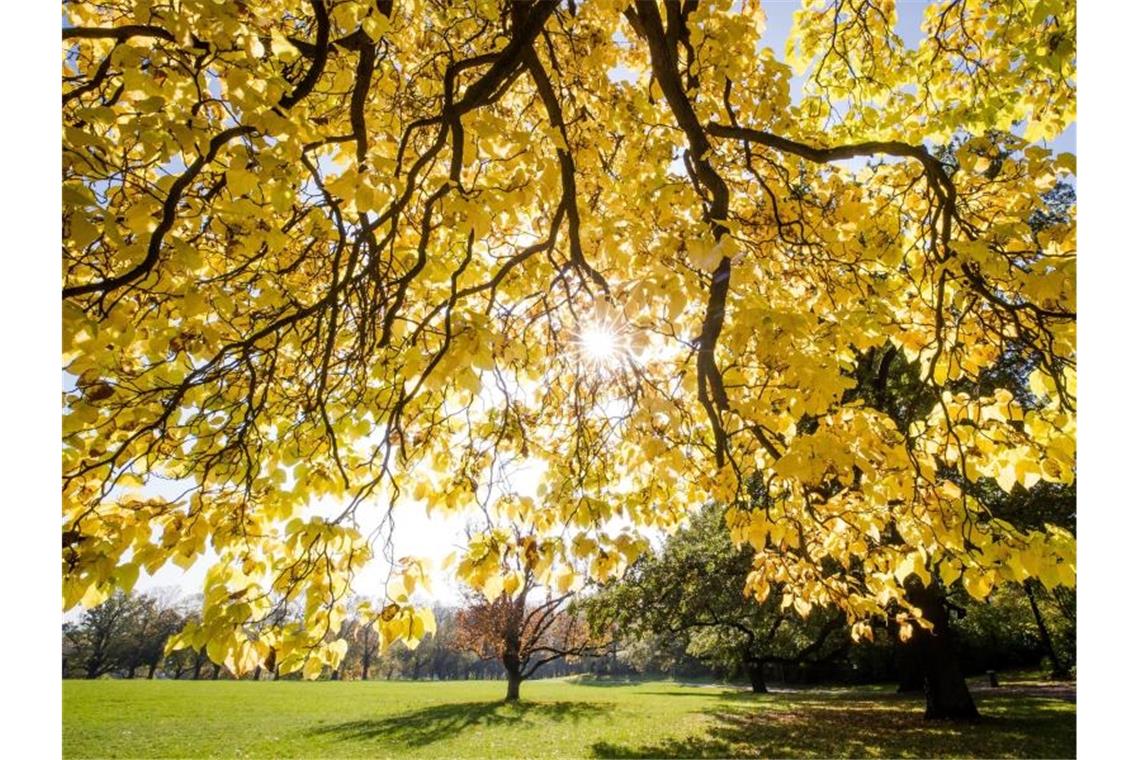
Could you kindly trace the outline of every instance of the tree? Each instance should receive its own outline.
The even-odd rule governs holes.
[[[153,592],[136,596],[134,605],[125,624],[129,645],[129,653],[125,662],[127,677],[134,678],[138,667],[147,666],[147,679],[153,679],[157,669],[166,657],[165,646],[169,637],[176,633],[186,623],[184,614],[179,610],[176,592],[169,589],[161,592]]]
[[[584,620],[568,604],[572,594],[548,595],[537,602],[531,598],[536,585],[531,574],[526,572],[520,587],[513,593],[504,592],[490,601],[480,595],[473,595],[465,608],[459,611],[456,622],[455,644],[485,660],[496,660],[502,663],[507,675],[506,701],[518,701],[521,683],[532,676],[542,665],[562,659],[602,653],[606,646],[592,635]]]
[[[941,0],[929,6],[917,44],[898,37],[894,2],[809,2],[795,15],[786,62],[764,48],[763,8],[755,1],[462,3],[325,0],[169,5],[68,2],[64,31],[62,279],[64,353],[63,552],[65,606],[93,605],[146,569],[195,562],[209,544],[216,550],[199,631],[212,656],[249,672],[273,652],[281,668],[315,676],[344,656],[342,629],[354,574],[381,551],[399,503],[441,511],[477,510],[495,498],[494,480],[502,461],[533,462],[542,486],[527,510],[542,528],[549,574],[612,576],[615,556],[640,545],[613,525],[672,527],[709,499],[734,506],[728,522],[757,552],[748,590],[761,601],[774,583],[806,609],[836,605],[864,637],[875,620],[902,614],[899,631],[926,630],[933,607],[909,589],[956,582],[981,599],[1001,580],[1037,578],[1048,588],[1074,585],[1074,537],[1059,526],[1028,530],[998,519],[966,484],[992,477],[1005,492],[1075,478],[1075,236],[1072,216],[1039,227],[1027,222],[1052,213],[1043,196],[1075,173],[1075,157],[1042,147],[1074,121],[1075,6],[1066,0]],[[849,394],[868,356],[905,360],[932,403],[909,427]],[[1023,354],[1034,406],[973,383],[1013,347]],[[387,603],[381,642],[417,633],[411,595]],[[262,627],[276,605],[303,599],[303,625]],[[758,509],[745,487],[758,474],[767,492]],[[803,97],[792,101],[792,70],[804,73]],[[507,535],[501,552],[521,556],[529,549]],[[330,516],[312,514],[315,502],[339,505]],[[157,487],[168,480],[187,485],[184,495]]]
[[[671,536],[659,552],[641,557],[619,580],[585,602],[592,624],[617,629],[624,640],[651,634],[682,640],[688,653],[729,670],[746,674],[754,692],[766,692],[764,666],[777,663],[793,665],[832,661],[845,655],[849,641],[843,615],[816,609],[803,616],[793,608],[795,600],[774,594],[761,603],[741,592],[752,569],[753,548],[734,546],[724,523],[724,508],[714,503],[695,514],[690,525]]]
[[[94,679],[112,672],[121,667],[129,646],[127,631],[133,606],[133,599],[127,593],[117,592],[101,604],[85,611],[79,621],[65,623],[63,630],[65,642],[69,645],[71,657],[86,679]]]
[[[168,638],[185,624],[185,614],[179,607],[177,596],[169,589],[140,594],[117,592],[101,604],[87,611],[78,620],[64,624],[65,672],[80,672],[88,679],[112,673],[121,673],[127,678],[134,678],[139,668],[146,665],[148,678],[153,678],[164,659],[164,647]]]

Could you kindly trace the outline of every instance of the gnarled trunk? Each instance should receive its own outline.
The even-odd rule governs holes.
[[[925,585],[913,575],[906,581],[907,600],[922,610],[924,618],[934,625],[931,631],[915,625],[913,636],[922,660],[926,697],[926,719],[977,720],[979,715],[960,668],[953,632],[950,626],[949,614],[942,591],[935,584]]]

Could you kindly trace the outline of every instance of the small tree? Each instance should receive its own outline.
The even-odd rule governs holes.
[[[531,677],[542,665],[561,659],[601,654],[605,645],[590,633],[589,629],[570,602],[572,592],[554,596],[549,593],[537,603],[530,598],[540,588],[530,571],[523,573],[522,587],[513,595],[504,592],[491,601],[472,595],[467,606],[457,614],[455,646],[473,653],[484,660],[499,660],[507,673],[507,701],[518,701],[521,683]]]

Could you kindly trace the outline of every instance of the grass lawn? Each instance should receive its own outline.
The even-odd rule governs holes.
[[[921,699],[897,696],[886,689],[812,689],[756,695],[726,687],[684,686],[668,682],[617,683],[552,680],[523,683],[521,704],[503,704],[503,682],[351,682],[105,681],[64,681],[63,696],[63,744],[65,757],[690,757],[1076,757],[1076,707],[1071,694],[1028,681],[975,691],[984,722],[965,726],[923,721]]]

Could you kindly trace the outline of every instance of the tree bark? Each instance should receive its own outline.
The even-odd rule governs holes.
[[[522,679],[517,672],[508,672],[506,701],[518,701],[520,697],[520,688]]]
[[[522,680],[522,665],[518,653],[512,648],[508,646],[507,650],[503,655],[502,659],[507,678],[507,688],[506,701],[519,701],[519,696],[520,687]]]
[[[979,720],[979,715],[961,670],[943,593],[935,584],[925,585],[914,574],[906,580],[907,600],[921,609],[926,620],[934,625],[931,631],[915,624],[913,636],[922,660],[926,697],[926,718],[974,721]]]
[[[752,693],[768,693],[763,673],[763,663],[755,660],[746,660],[745,667],[751,685]]]
[[[148,667],[147,679],[152,680],[154,679],[158,663],[156,662],[151,662]]]
[[[916,641],[913,639],[907,642],[899,642],[896,648],[896,664],[899,675],[899,684],[896,693],[916,693],[924,691],[925,679],[921,654]]]

